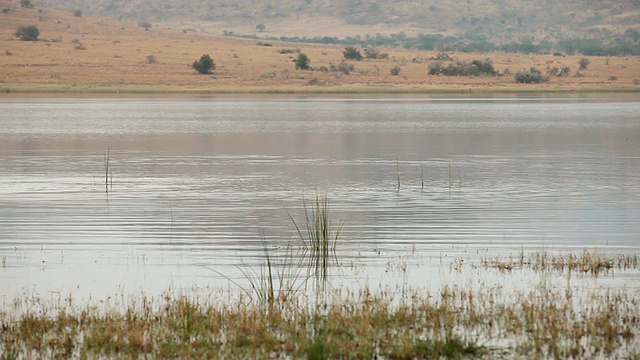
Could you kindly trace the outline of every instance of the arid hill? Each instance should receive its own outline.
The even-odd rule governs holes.
[[[579,55],[551,54],[543,55],[442,51],[382,45],[376,46],[354,46],[363,58],[344,60],[345,44],[317,44],[284,42],[279,40],[247,39],[203,31],[191,31],[173,26],[115,20],[36,6],[24,7],[18,2],[0,0],[0,92],[122,92],[299,93],[398,92],[552,91],[640,90],[640,58],[632,56],[595,57]],[[520,84],[515,82],[514,73],[534,67],[549,81],[538,84]],[[217,65],[210,74],[199,74],[191,65],[204,54],[209,54]],[[38,28],[37,42],[15,36],[20,28],[30,24]],[[310,58],[310,70],[297,70],[294,62],[302,52]],[[478,72],[478,64],[490,63],[493,68],[488,72]],[[587,69],[579,69],[579,61],[587,59]],[[453,71],[456,76],[445,76]]]

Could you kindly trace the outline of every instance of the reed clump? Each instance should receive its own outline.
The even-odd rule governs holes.
[[[337,259],[335,255],[336,245],[346,220],[340,220],[336,226],[331,218],[329,206],[330,206],[329,197],[325,195],[324,196],[316,195],[315,200],[310,206],[305,199],[303,202],[304,212],[304,228],[300,227],[291,214],[288,215],[293,224],[303,251],[301,258],[308,263],[309,273],[322,284],[326,284],[330,268],[332,263],[337,263]]]

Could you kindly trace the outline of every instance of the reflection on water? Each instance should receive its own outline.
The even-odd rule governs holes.
[[[412,270],[407,281],[420,284],[447,281],[446,277],[434,275],[442,263],[449,264],[457,258],[478,259],[481,254],[507,255],[544,248],[551,251],[577,251],[595,248],[613,252],[637,253],[640,249],[640,102],[634,97],[623,99],[192,99],[185,100],[115,99],[0,100],[0,252],[4,266],[0,271],[0,295],[12,297],[15,293],[60,291],[98,296],[119,289],[157,293],[170,287],[189,290],[192,286],[223,286],[227,280],[202,266],[214,268],[232,279],[243,279],[237,265],[252,266],[261,263],[263,236],[276,252],[295,235],[290,216],[303,222],[303,199],[312,200],[317,192],[330,196],[333,221],[346,220],[337,253],[345,266],[339,281],[360,283],[383,276],[401,258]],[[113,186],[105,193],[104,155],[108,150],[112,166]]]

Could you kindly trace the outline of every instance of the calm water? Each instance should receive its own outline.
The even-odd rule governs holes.
[[[137,292],[157,293],[163,290],[229,286],[226,277],[243,282],[239,267],[255,267],[262,262],[263,237],[275,254],[295,235],[290,215],[301,225],[304,221],[303,201],[312,202],[317,194],[328,195],[334,224],[346,220],[336,252],[342,265],[335,277],[349,286],[376,284],[387,273],[416,285],[449,282],[442,268],[460,258],[475,262],[482,256],[505,256],[543,249],[562,252],[596,248],[609,253],[640,253],[640,96],[620,98],[362,99],[0,99],[0,294],[6,302],[17,294],[74,293],[81,297]],[[112,168],[112,181],[105,190],[104,157],[107,152]],[[628,276],[624,283],[640,288],[640,276]],[[408,263],[410,274],[396,271]]]

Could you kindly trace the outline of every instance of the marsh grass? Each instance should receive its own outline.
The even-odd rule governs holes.
[[[99,309],[95,306],[72,308],[53,302],[41,301],[38,307],[1,312],[0,355],[4,358],[311,358],[319,359],[360,358],[416,359],[421,358],[552,358],[556,359],[627,358],[639,351],[640,319],[640,301],[638,293],[628,289],[589,290],[583,300],[569,296],[562,290],[540,286],[522,291],[510,292],[497,288],[471,290],[446,286],[432,294],[416,289],[412,290],[408,301],[398,305],[393,293],[382,291],[336,292],[332,299],[321,306],[314,303],[293,302],[278,296],[273,296],[273,305],[267,308],[241,297],[231,301],[221,294],[214,298],[202,299],[166,294],[155,299],[144,297],[132,299],[129,304]]]
[[[537,251],[527,256],[521,251],[518,257],[502,258],[498,257],[490,258],[482,258],[481,265],[484,268],[494,268],[504,272],[508,272],[520,269],[531,269],[535,271],[553,271],[563,273],[574,273],[590,275],[596,277],[602,274],[606,274],[616,270],[640,270],[640,266],[638,255],[634,254],[606,254],[597,250],[584,250],[581,254],[577,255],[573,253],[565,254],[552,254],[546,251]]]
[[[303,251],[301,257],[307,264],[309,272],[314,278],[318,280],[320,285],[326,285],[326,283],[331,265],[337,263],[337,259],[335,253],[336,245],[346,220],[341,220],[335,225],[332,221],[329,207],[330,205],[328,196],[324,196],[316,195],[315,201],[310,205],[303,199],[304,217],[305,228],[301,228],[290,213],[288,214],[297,234],[297,238],[302,246]]]
[[[269,307],[289,301],[298,301],[310,283],[318,300],[322,297],[327,287],[330,269],[338,264],[335,248],[345,221],[339,221],[335,227],[330,219],[329,200],[327,196],[316,195],[315,201],[310,205],[303,198],[304,220],[304,228],[298,225],[291,213],[287,213],[295,229],[297,236],[290,240],[284,248],[271,246],[265,235],[260,236],[263,252],[263,263],[258,266],[242,263],[238,268],[244,278],[249,282],[250,290],[244,287],[236,281],[215,269],[205,266],[201,266],[217,274],[236,286],[256,304]]]

